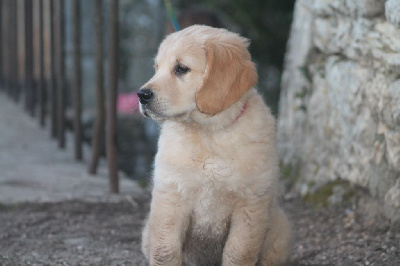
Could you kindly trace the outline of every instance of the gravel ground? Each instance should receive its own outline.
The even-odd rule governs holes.
[[[126,179],[122,185],[123,195],[116,198],[110,197],[107,192],[107,180],[104,174],[94,178],[84,176],[86,165],[73,161],[71,148],[61,152],[49,139],[47,131],[38,128],[37,123],[25,114],[20,106],[16,106],[0,93],[0,203],[0,237],[0,266],[9,265],[147,265],[140,251],[140,237],[143,220],[146,215],[149,195]],[[294,236],[291,265],[400,265],[400,227],[389,224],[375,215],[377,208],[373,204],[366,208],[362,207],[353,200],[339,206],[317,209],[302,203],[298,197],[285,195],[283,205],[292,221]],[[18,203],[33,200],[37,203]],[[133,198],[127,195],[138,195]]]
[[[147,265],[140,251],[140,232],[147,208],[148,198],[127,200],[119,203],[92,203],[77,201],[70,201],[55,203],[30,203],[14,205],[3,205],[0,209],[0,265]],[[350,203],[339,206],[320,209],[315,209],[302,203],[297,197],[283,201],[284,207],[291,218],[294,230],[293,250],[290,265],[400,265],[400,231],[398,227],[390,227],[384,222],[374,219],[368,219],[363,215]]]

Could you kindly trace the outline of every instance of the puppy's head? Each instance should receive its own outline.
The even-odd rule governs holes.
[[[187,121],[193,112],[200,112],[212,117],[221,112],[239,100],[244,93],[254,86],[257,80],[256,70],[247,48],[249,43],[247,39],[243,38],[236,34],[223,29],[219,29],[196,25],[170,35],[161,43],[155,61],[155,75],[139,90],[138,95],[141,103],[140,109],[143,114],[157,120],[165,120],[170,119]]]

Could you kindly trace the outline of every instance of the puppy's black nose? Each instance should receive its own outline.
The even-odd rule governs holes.
[[[141,104],[148,104],[149,102],[153,97],[153,92],[149,89],[143,88],[145,89],[140,89],[137,93],[139,100]]]

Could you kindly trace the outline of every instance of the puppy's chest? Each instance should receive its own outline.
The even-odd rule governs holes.
[[[156,178],[165,178],[165,181],[177,184],[182,192],[191,195],[196,192],[201,188],[205,191],[224,193],[236,193],[239,191],[243,192],[245,180],[243,177],[245,168],[240,156],[240,152],[228,145],[222,145],[219,143],[206,143],[202,138],[189,138],[171,139],[170,137],[168,147],[173,147],[173,150],[169,149],[161,149],[156,159]],[[158,176],[158,168],[167,170],[168,175]]]
[[[209,143],[199,142],[197,143],[193,141],[188,143],[186,147],[188,147],[183,152],[187,154],[187,158],[190,160],[189,167],[190,168],[195,170],[202,180],[207,180],[207,182],[211,180],[218,181],[224,181],[228,178],[238,174],[238,170],[237,168],[240,157],[232,147],[228,145],[218,145],[221,143]]]
[[[184,182],[182,186],[185,188],[187,193],[185,197],[192,201],[193,206],[192,221],[192,226],[195,233],[198,229],[200,235],[205,233],[217,236],[223,236],[228,228],[233,204],[238,195],[236,190],[238,185],[234,180],[239,175],[233,159],[223,153],[218,153],[207,148],[194,145],[188,156],[191,162],[188,168],[189,174],[189,182]]]
[[[226,194],[206,189],[202,189],[193,194],[189,200],[192,202],[192,215],[191,219],[192,223],[191,225],[192,229],[195,233],[200,235],[204,234],[221,235],[225,233],[229,226],[229,222],[232,210],[233,198]]]
[[[211,181],[222,182],[226,181],[226,179],[233,176],[237,174],[235,163],[233,159],[225,158],[213,155],[209,155],[209,157],[200,156],[194,152],[191,157],[193,168],[191,169],[196,169],[197,174],[198,174],[200,179],[207,182]]]

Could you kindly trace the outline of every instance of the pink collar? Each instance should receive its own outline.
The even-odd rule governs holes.
[[[247,101],[242,107],[242,108],[239,114],[232,123],[235,123],[244,113],[247,107]]]

